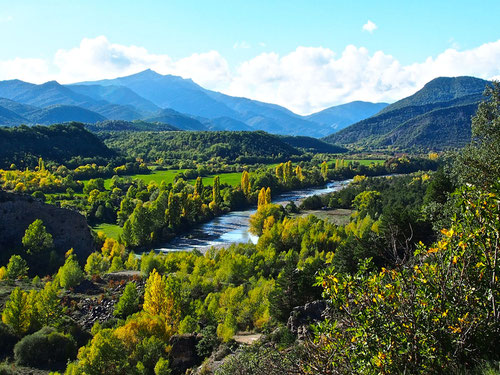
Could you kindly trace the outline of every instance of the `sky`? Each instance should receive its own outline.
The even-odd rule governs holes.
[[[162,74],[172,74],[192,79],[203,87],[233,95],[279,104],[301,114],[308,114],[332,106],[356,100],[393,102],[418,90],[428,81],[439,76],[469,75],[487,79],[500,79],[500,29],[498,22],[500,1],[480,0],[476,1],[446,0],[395,1],[251,0],[209,1],[131,0],[43,0],[0,0],[0,80],[17,79],[37,83],[56,80],[62,84],[128,75],[150,68]]]

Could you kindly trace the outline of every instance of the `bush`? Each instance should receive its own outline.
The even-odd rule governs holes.
[[[24,365],[36,367],[62,367],[66,364],[67,360],[76,358],[77,348],[74,339],[68,335],[57,332],[54,328],[49,327],[45,327],[40,330],[32,334],[25,337],[14,346],[14,356],[15,360],[18,365]]]

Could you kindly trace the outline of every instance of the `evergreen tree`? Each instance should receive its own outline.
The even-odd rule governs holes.
[[[43,224],[42,220],[36,219],[33,223],[28,226],[22,239],[22,243],[26,251],[29,255],[33,255],[44,254],[49,250],[53,248],[53,239],[51,234],[47,232],[46,228]]]

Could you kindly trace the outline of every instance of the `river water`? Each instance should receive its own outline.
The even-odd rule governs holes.
[[[154,250],[163,252],[176,251],[184,251],[196,249],[204,251],[213,246],[218,247],[227,246],[233,243],[240,243],[257,242],[258,237],[249,233],[249,218],[256,212],[256,208],[254,207],[248,209],[239,211],[233,211],[229,213],[215,218],[210,221],[195,227],[186,234],[178,237],[169,242],[162,245]],[[296,190],[281,194],[272,200],[273,203],[284,204],[293,201],[298,205],[299,201],[310,196],[330,193],[341,189],[348,184],[351,180],[346,180],[342,181],[330,182],[326,186],[318,188],[312,188]]]

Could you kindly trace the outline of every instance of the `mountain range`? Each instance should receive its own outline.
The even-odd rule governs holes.
[[[161,75],[151,70],[147,70],[133,75],[112,79],[66,85],[53,81],[38,85],[18,80],[0,81],[0,125],[13,126],[21,124],[46,124],[75,121],[93,124],[107,120],[121,120],[128,121],[139,120],[168,124],[183,130],[262,130],[272,133],[286,135],[304,135],[318,137],[325,136],[346,126],[376,113],[388,104],[382,103],[355,102],[330,108],[309,116],[300,116],[281,106],[243,98],[231,96],[205,89],[191,80],[171,75]]]
[[[483,92],[490,82],[472,77],[440,77],[429,82],[419,91],[384,108],[376,114],[349,126],[322,139],[332,144],[344,145],[359,149],[393,149],[397,150],[422,149],[443,150],[453,148],[462,147],[470,141],[471,133],[471,118],[476,111],[479,103],[484,99]]]

